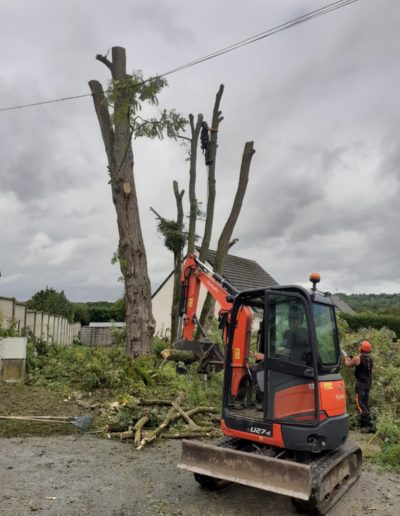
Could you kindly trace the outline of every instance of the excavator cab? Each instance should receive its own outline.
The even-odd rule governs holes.
[[[329,295],[295,286],[263,290],[246,291],[237,295],[233,305],[226,349],[226,361],[223,412],[224,433],[229,435],[259,441],[262,436],[264,442],[287,449],[306,451],[317,453],[337,448],[345,441],[348,434],[344,384],[339,372],[340,352],[334,307]],[[242,327],[242,312],[250,308],[253,313],[253,326],[248,328],[244,339]],[[253,358],[255,353],[264,358],[255,364]]]

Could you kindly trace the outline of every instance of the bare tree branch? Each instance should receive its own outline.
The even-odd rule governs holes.
[[[214,271],[220,274],[223,273],[226,257],[229,249],[237,240],[230,241],[231,236],[239,216],[247,187],[251,161],[255,152],[254,147],[254,142],[250,141],[245,143],[241,165],[238,186],[231,210],[230,214],[221,233],[218,243],[214,264]],[[200,325],[207,330],[211,323],[214,314],[215,300],[208,292],[200,317]]]
[[[195,189],[197,169],[197,153],[199,138],[203,116],[202,114],[198,114],[196,124],[194,124],[194,118],[193,114],[189,114],[189,120],[191,131],[191,144],[190,157],[189,180],[189,199],[190,207],[189,224],[188,235],[187,254],[193,254],[194,252],[196,237],[196,219],[198,208]]]
[[[103,63],[104,64],[110,69],[111,73],[113,72],[112,63],[108,60],[106,56],[103,56],[99,54],[96,55],[96,60],[97,60]]]
[[[105,94],[101,83],[95,80],[89,81],[89,86],[92,93],[95,109],[95,110],[100,127],[103,140],[109,164],[110,169],[115,170],[115,162],[113,153],[114,145],[114,131],[110,115],[107,107]]]
[[[209,157],[211,162],[209,166],[208,177],[208,197],[207,204],[206,219],[202,243],[199,257],[201,261],[205,261],[207,252],[210,244],[213,224],[215,200],[216,195],[215,180],[215,172],[218,135],[218,131],[220,120],[221,111],[219,109],[221,100],[224,90],[224,85],[221,84],[217,93],[215,101],[211,128],[215,130],[211,132],[209,147]]]

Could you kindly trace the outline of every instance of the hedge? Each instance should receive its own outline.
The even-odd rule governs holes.
[[[352,332],[356,332],[362,328],[371,328],[380,329],[385,327],[395,332],[397,337],[400,337],[400,319],[392,316],[381,314],[372,313],[350,314],[341,313],[339,316],[347,322],[349,327]]]

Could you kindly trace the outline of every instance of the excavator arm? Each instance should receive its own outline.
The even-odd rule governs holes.
[[[194,343],[194,336],[198,324],[197,311],[199,303],[200,290],[201,284],[213,296],[219,306],[219,318],[223,325],[223,339],[225,347],[227,342],[227,332],[234,300],[238,292],[224,277],[212,271],[195,256],[191,254],[185,261],[181,272],[182,292],[180,311],[180,331],[177,335],[182,336],[184,343]],[[246,306],[241,306],[237,316],[232,343],[232,366],[233,370],[231,388],[231,392],[233,396],[237,395],[240,382],[244,375],[244,368],[248,366],[252,319],[252,310]]]

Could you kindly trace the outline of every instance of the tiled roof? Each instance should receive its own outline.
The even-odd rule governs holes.
[[[228,254],[225,261],[225,265],[223,275],[230,283],[240,291],[255,288],[266,288],[278,286],[278,283],[259,265],[255,261]],[[214,267],[216,251],[208,250],[206,258],[213,268]]]

